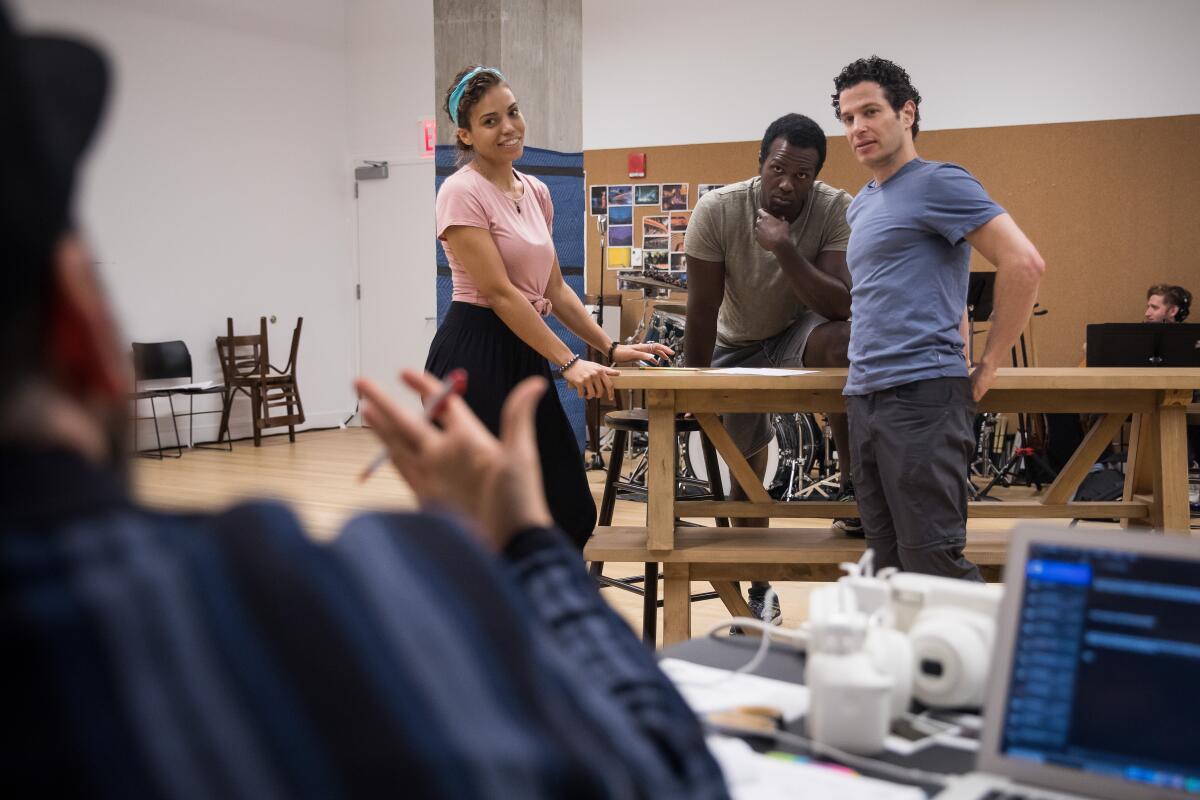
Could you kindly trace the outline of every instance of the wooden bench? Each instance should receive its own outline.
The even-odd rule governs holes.
[[[731,614],[749,616],[750,610],[732,582],[742,580],[832,581],[843,575],[838,564],[859,559],[866,548],[865,541],[834,532],[827,528],[746,528],[676,527],[673,550],[648,550],[646,527],[598,527],[583,551],[586,560],[610,562],[658,563],[663,564],[664,588],[663,645],[667,646],[691,637],[690,582],[696,580],[710,581]],[[1008,533],[1004,531],[969,532],[966,553],[990,581],[1000,579],[1007,553]]]

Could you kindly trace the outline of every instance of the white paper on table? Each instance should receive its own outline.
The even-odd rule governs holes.
[[[711,735],[707,740],[710,751],[721,768],[733,800],[794,800],[799,797],[827,800],[925,800],[926,794],[918,788],[844,772],[815,764],[766,756],[753,751],[743,740]]]
[[[803,685],[749,674],[734,674],[730,671],[701,665],[679,659],[667,658],[659,661],[659,666],[675,685],[694,712],[699,715],[744,706],[768,706],[779,710],[785,721],[791,722],[800,717],[807,711],[809,700],[809,689]]]
[[[167,386],[162,388],[174,390],[202,390],[210,388],[216,385],[214,381],[203,381],[186,384]]]
[[[702,371],[707,375],[774,376],[790,376],[814,374],[817,370],[777,368],[752,368],[736,367],[707,370]]]

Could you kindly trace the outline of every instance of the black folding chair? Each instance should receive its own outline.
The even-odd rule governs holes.
[[[224,447],[213,447],[195,443],[193,439],[193,417],[204,414],[222,414],[229,401],[227,388],[224,384],[199,387],[190,386],[194,381],[192,362],[189,350],[182,340],[132,344],[135,379],[135,389],[132,396],[135,402],[134,427],[134,449],[140,455],[160,458],[164,457],[164,449],[159,435],[155,399],[164,398],[168,400],[175,437],[175,458],[183,455],[177,420],[178,416],[187,416],[189,425],[189,447],[232,450],[231,437]],[[138,449],[137,420],[153,419],[158,448],[143,452]],[[196,412],[194,408],[194,398],[201,395],[220,395],[222,399],[221,408]],[[186,385],[142,388],[143,382],[187,379]],[[186,395],[189,400],[189,412],[175,412],[173,401],[173,395]],[[136,414],[137,400],[148,400],[151,405],[151,417],[141,417]],[[221,443],[220,433],[216,442]]]

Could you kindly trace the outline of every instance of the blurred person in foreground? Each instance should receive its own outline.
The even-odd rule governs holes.
[[[275,502],[248,502],[218,513],[165,513],[141,508],[128,494],[124,449],[129,379],[124,349],[83,238],[69,220],[75,169],[98,124],[109,82],[105,60],[87,45],[59,38],[16,36],[0,6],[0,183],[4,290],[0,295],[5,356],[0,365],[0,603],[5,721],[0,749],[0,796],[260,798],[366,796],[537,798],[726,797],[726,790],[695,718],[626,625],[600,600],[576,552],[552,526],[540,479],[532,416],[546,384],[536,377],[516,387],[504,409],[500,441],[455,396],[446,406],[438,427],[393,405],[370,381],[359,382],[367,419],[422,502],[422,512],[358,516],[330,546],[312,542],[289,509]],[[432,376],[407,372],[405,382],[426,399],[439,388]]]

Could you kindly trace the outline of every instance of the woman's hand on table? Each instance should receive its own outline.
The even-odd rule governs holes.
[[[625,364],[643,361],[649,361],[655,364],[667,361],[676,354],[672,349],[660,343],[645,343],[632,345],[620,345],[613,349],[613,364]]]
[[[562,372],[563,376],[580,397],[586,399],[594,399],[604,396],[611,400],[614,396],[614,392],[611,377],[620,374],[617,370],[599,364],[595,362],[580,359]]]

